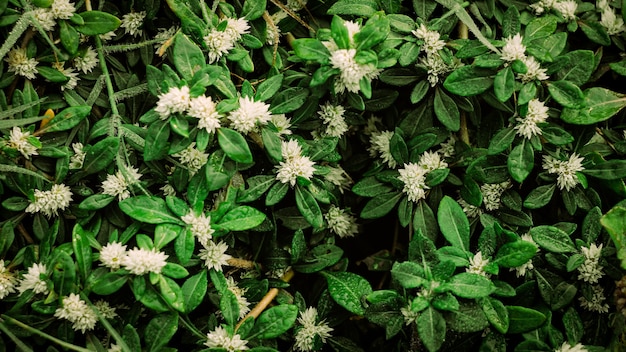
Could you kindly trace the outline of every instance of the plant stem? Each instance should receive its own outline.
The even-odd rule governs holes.
[[[0,319],[0,331],[1,331],[9,337],[21,351],[26,352],[33,352],[33,350],[26,345],[16,336],[2,323],[2,319]]]
[[[192,323],[187,321],[188,317],[179,314],[180,320],[187,329],[195,335],[205,340],[206,336],[206,335],[196,328]]]
[[[24,323],[6,315],[2,314],[0,316],[2,319],[0,319],[0,325],[2,325],[2,320],[4,320],[14,325],[21,327],[21,328],[37,335],[53,342],[65,348],[73,351],[82,352],[91,352],[91,350],[74,345],[69,343],[47,334]]]
[[[130,348],[123,339],[121,335],[117,331],[100,312],[91,302],[85,294],[82,291],[80,294],[81,298],[87,302],[91,309],[95,312],[98,317],[99,321],[103,324],[108,333],[112,335],[118,345],[121,347],[122,351],[130,351]]]
[[[260,265],[252,261],[239,258],[231,258],[227,260],[229,266],[231,266],[242,269],[253,269]]]
[[[469,146],[470,142],[468,130],[467,125],[467,119],[465,111],[460,111],[460,137],[461,141]],[[468,39],[468,29],[467,25],[463,22],[459,22],[458,30],[459,38],[462,39]]]

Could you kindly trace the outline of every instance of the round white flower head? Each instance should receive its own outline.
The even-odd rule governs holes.
[[[64,67],[64,62],[58,62],[51,65],[64,75],[70,79],[62,86],[61,85],[61,90],[73,90],[77,85],[79,79],[78,76],[78,72],[75,71],[74,68],[69,67],[67,68]]]
[[[359,232],[358,226],[356,222],[356,218],[349,213],[346,209],[342,209],[334,205],[331,205],[328,211],[324,216],[327,222],[329,229],[336,234],[341,238],[352,237]]]
[[[370,156],[373,157],[379,156],[382,160],[385,163],[391,168],[395,168],[397,165],[397,163],[391,154],[390,147],[390,140],[395,132],[392,131],[384,131],[380,132],[373,132],[369,139],[370,143],[370,147],[368,148]]]
[[[505,39],[505,44],[502,49],[501,59],[505,61],[510,62],[517,60],[521,60],[525,58],[526,47],[522,44],[523,38],[519,33],[514,36]]]
[[[446,44],[445,41],[441,40],[439,32],[430,30],[422,23],[419,28],[412,31],[413,35],[424,42],[422,45],[420,50],[426,52],[427,56],[430,56],[438,53],[438,51],[444,48]]]
[[[378,76],[382,70],[377,68],[371,64],[361,64],[357,62],[355,58],[356,54],[356,49],[341,49],[331,52],[330,62],[333,68],[336,68],[340,70],[340,75],[336,77],[334,85],[336,93],[340,94],[347,90],[353,93],[358,93],[360,89],[360,82],[363,78],[369,81],[378,77]]]
[[[70,19],[73,15],[76,10],[74,4],[67,0],[54,0],[50,7],[50,11],[55,19]]]
[[[43,293],[45,295],[49,294],[49,290],[45,279],[47,276],[47,269],[45,264],[34,263],[28,270],[26,274],[24,274],[22,279],[17,289],[22,294],[26,291],[32,289],[35,294]]]
[[[124,29],[126,34],[129,34],[133,36],[140,36],[143,32],[141,28],[143,24],[144,20],[146,16],[146,11],[134,12],[123,15],[120,27]]]
[[[116,308],[111,307],[109,303],[107,301],[103,300],[99,300],[94,303],[94,308],[98,310],[99,313],[107,319],[112,319],[118,316],[116,312]]]
[[[345,171],[341,166],[333,167],[329,167],[330,171],[324,176],[325,180],[336,186],[343,195],[344,191],[349,189],[353,182],[349,175]]]
[[[232,38],[226,35],[224,31],[219,31],[215,29],[210,29],[207,35],[203,37],[205,43],[208,49],[209,63],[211,64],[219,60],[223,55],[227,53],[234,48],[235,42]]]
[[[489,258],[483,258],[481,251],[478,251],[469,261],[469,266],[466,270],[466,272],[471,273],[477,274],[482,276],[489,277],[490,275],[485,272],[485,268],[489,263]]]
[[[244,318],[249,311],[250,313],[250,307],[249,309],[250,304],[247,299],[244,295],[247,290],[242,288],[238,287],[232,276],[226,277],[227,283],[227,287],[236,297],[238,302],[239,308],[239,319]]]
[[[316,344],[325,343],[327,338],[331,337],[332,328],[324,321],[317,322],[318,318],[317,308],[309,307],[305,311],[301,311],[297,320],[300,325],[295,335],[295,342],[294,346],[298,351],[309,352],[322,346],[316,346]]]
[[[168,183],[164,185],[159,189],[163,192],[163,196],[174,196],[176,195],[176,191],[172,185]]]
[[[456,66],[451,66],[446,63],[438,53],[428,55],[425,57],[420,58],[420,64],[427,69],[428,79],[431,87],[435,87],[440,81],[440,76],[444,75],[453,70]]]
[[[441,159],[441,155],[437,151],[433,152],[427,151],[422,154],[420,158],[419,165],[427,172],[429,172],[440,169],[444,169],[448,167],[448,163]]]
[[[404,183],[403,191],[408,197],[408,201],[416,202],[426,197],[426,190],[430,189],[425,183],[426,170],[418,164],[414,163],[405,163],[404,168],[398,170],[401,175],[397,178]]]
[[[408,304],[408,305],[401,308],[400,311],[403,316],[403,317],[406,327],[414,322],[416,322],[420,314],[419,312],[412,310],[411,303]]]
[[[516,121],[520,123],[514,127],[518,135],[525,137],[526,139],[530,139],[534,136],[542,134],[541,128],[538,125],[545,122],[548,117],[548,107],[542,102],[537,99],[533,99],[529,101],[526,117],[517,117]]]
[[[206,164],[208,160],[208,154],[201,151],[195,147],[196,142],[192,142],[187,148],[178,153],[172,155],[179,158],[181,163],[188,168],[191,177]]]
[[[520,266],[513,268],[510,269],[510,271],[516,271],[516,277],[521,277],[525,276],[527,272],[534,269],[532,258],[525,263]],[[529,242],[535,245],[537,245],[530,234],[527,233],[521,236],[521,238],[524,241]],[[536,251],[539,252],[539,249]]]
[[[271,114],[269,110],[269,105],[263,102],[257,102],[249,97],[239,97],[239,108],[231,112],[228,117],[231,122],[233,129],[245,134],[256,130],[256,126],[265,125],[271,120]]]
[[[33,58],[28,58],[25,48],[15,48],[10,51],[5,59],[8,64],[8,72],[13,72],[17,75],[22,76],[28,79],[35,79],[35,74],[39,72],[36,67],[38,65],[38,61]]]
[[[71,156],[70,161],[70,166],[69,164],[70,169],[81,169],[83,165],[86,154],[86,153],[83,149],[84,147],[82,143],[78,142],[72,144],[72,148],[75,154]]]
[[[505,181],[505,182],[497,184],[485,184],[481,185],[481,191],[483,195],[483,203],[486,210],[496,210],[500,208],[501,203],[501,196],[503,192],[507,189],[511,187],[511,183],[509,181]]]
[[[211,219],[210,215],[207,216],[203,213],[199,215],[194,215],[196,214],[192,210],[181,218],[181,220],[190,227],[189,229],[191,232],[204,247],[207,247],[210,242],[211,244],[212,235],[215,231],[211,226]]]
[[[538,2],[530,5],[530,7],[534,10],[536,15],[540,15],[541,14],[545,11],[551,9],[554,5],[556,1],[557,0],[541,0]]]
[[[5,265],[4,260],[0,259],[0,300],[4,298],[10,294],[16,291],[15,287],[18,281],[16,277]]]
[[[609,309],[609,306],[606,302],[605,304],[606,298],[604,294],[604,291],[601,285],[593,285],[591,290],[593,290],[591,299],[587,300],[584,296],[579,297],[580,305],[587,310],[594,312],[601,313],[608,313]]]
[[[555,3],[553,8],[558,11],[562,15],[564,19],[569,21],[576,20],[576,16],[575,14],[578,5],[576,1],[570,0],[566,0],[562,1],[559,1]]]
[[[589,351],[585,348],[585,346],[580,343],[575,344],[577,345],[572,345],[568,342],[564,342],[561,346],[561,347],[555,350],[555,352],[585,352]]]
[[[283,159],[276,168],[277,172],[276,179],[283,183],[288,183],[293,187],[297,181],[297,177],[299,176],[307,180],[311,179],[315,170],[314,166],[315,162],[311,161],[309,157],[301,155],[301,148],[296,140],[281,141],[281,152]]]
[[[599,279],[604,276],[603,270],[602,272],[603,267],[599,263],[601,256],[601,252],[603,245],[597,246],[594,242],[588,247],[581,247],[581,252],[585,258],[583,264],[578,267],[579,274],[577,279],[590,283],[597,283]]]
[[[100,39],[105,42],[110,40],[114,38],[116,36],[115,31],[109,31],[109,32],[99,35]]]
[[[129,188],[132,184],[137,183],[142,175],[138,171],[138,169],[131,167],[124,167],[125,170],[119,170],[113,175],[109,174],[106,179],[102,184],[103,194],[109,195],[114,197],[117,196],[119,201],[129,198],[130,194]]]
[[[136,275],[143,275],[151,272],[159,274],[164,266],[167,264],[168,255],[160,251],[135,248],[128,251],[126,256],[122,259],[122,266],[133,274]]]
[[[42,213],[49,218],[53,216],[57,216],[59,210],[63,210],[68,207],[72,199],[72,193],[69,187],[63,184],[54,184],[49,191],[42,191],[38,189],[34,190],[34,196],[35,200],[29,204],[25,211],[29,213],[41,212]]]
[[[224,29],[225,34],[231,38],[235,41],[240,40],[243,34],[249,33],[250,26],[248,22],[245,18],[233,19],[235,18],[226,18],[227,24],[225,31]]]
[[[83,56],[77,56],[74,60],[74,65],[76,69],[81,71],[84,73],[88,73],[92,71],[96,67],[99,62],[96,51],[92,47],[88,47]]]
[[[222,271],[222,266],[228,265],[228,260],[233,257],[225,253],[228,249],[228,245],[222,241],[215,243],[212,241],[207,241],[206,245],[200,251],[199,257],[204,260],[206,265],[207,269],[214,269],[217,271]]]
[[[520,60],[526,65],[527,69],[526,73],[521,74],[521,73],[516,76],[524,83],[528,83],[536,80],[541,81],[548,79],[550,77],[546,73],[548,69],[542,69],[539,62],[532,56],[528,56]]]
[[[99,259],[103,266],[107,267],[114,270],[119,269],[122,264],[125,257],[127,253],[126,251],[127,247],[118,242],[111,242],[101,248],[100,253]]]
[[[247,340],[243,340],[239,334],[235,334],[231,335],[227,330],[220,326],[217,326],[215,330],[207,334],[207,341],[203,344],[211,348],[222,348],[229,352],[234,352],[248,350],[247,344]]]
[[[560,190],[564,189],[568,191],[574,188],[580,181],[576,175],[576,173],[584,170],[585,168],[581,165],[584,159],[574,152],[567,161],[558,160],[548,155],[543,155],[543,167],[548,173],[557,174],[557,184]]]
[[[33,10],[33,15],[35,19],[39,22],[44,31],[52,31],[56,25],[56,21],[52,12],[49,8],[37,8]]]
[[[482,212],[481,208],[468,203],[462,198],[458,198],[457,200],[458,204],[462,207],[463,212],[470,218],[474,218],[479,217],[482,213]]]
[[[208,133],[215,133],[217,129],[221,127],[220,120],[220,116],[216,109],[216,105],[210,97],[202,95],[191,99],[187,114],[198,119],[198,128],[200,129],[204,128]]]
[[[79,295],[72,293],[70,295],[63,298],[61,307],[57,308],[54,314],[55,317],[68,320],[72,323],[72,328],[76,331],[80,330],[83,334],[88,330],[93,330],[97,321],[97,316],[93,309],[87,305],[87,303],[81,299]]]
[[[270,120],[271,123],[276,127],[277,131],[280,136],[285,135],[291,135],[292,131],[290,130],[291,124],[291,120],[284,115],[286,114],[272,114]]]
[[[608,35],[616,35],[626,30],[626,26],[624,25],[624,21],[621,16],[617,16],[613,9],[608,5],[601,11],[601,18],[600,23],[607,31]]]
[[[345,109],[340,105],[335,106],[328,102],[321,106],[320,105],[321,110],[317,112],[323,122],[326,126],[326,131],[325,129],[324,135],[332,137],[341,137],[348,130],[348,126],[346,122],[344,117]]]
[[[443,156],[441,157],[448,158],[453,156],[456,154],[455,147],[457,140],[455,136],[451,135],[446,142],[440,144],[440,149],[437,151]]]
[[[190,102],[190,91],[188,86],[183,86],[182,88],[174,87],[170,88],[168,92],[160,95],[155,110],[159,115],[162,120],[166,119],[172,114],[185,112],[189,108]]]
[[[346,28],[348,32],[348,37],[351,45],[354,45],[354,36],[360,31],[361,27],[357,22],[346,20],[345,22],[344,20],[344,25]]]
[[[19,127],[16,126],[11,130],[7,144],[9,148],[15,149],[21,153],[25,158],[30,159],[30,156],[34,155],[38,155],[37,146],[33,145],[32,142],[39,142],[39,137],[32,136],[29,131],[24,131]]]

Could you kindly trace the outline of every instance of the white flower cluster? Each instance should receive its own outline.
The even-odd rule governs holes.
[[[336,234],[341,238],[352,237],[359,232],[358,226],[356,222],[356,218],[349,213],[347,209],[342,209],[334,205],[331,205],[328,211],[324,216],[328,225],[329,229]]]
[[[482,276],[489,277],[490,275],[485,271],[485,267],[489,264],[489,258],[483,258],[481,251],[478,251],[473,257],[469,259],[469,266],[466,270],[466,272],[471,273],[477,274]]]
[[[244,134],[257,130],[257,127],[265,125],[271,120],[271,113],[269,110],[269,105],[263,102],[254,101],[254,99],[249,97],[239,97],[239,106],[236,110],[229,112],[228,120],[230,120],[232,128]]]
[[[103,266],[107,267],[113,270],[123,268],[135,275],[144,275],[151,272],[159,274],[167,262],[168,255],[162,252],[155,250],[149,250],[137,248],[126,250],[126,245],[116,242],[112,242],[102,247],[100,251],[100,260]]]
[[[28,213],[32,213],[41,212],[47,217],[57,216],[59,210],[63,210],[68,207],[72,199],[72,193],[69,187],[63,184],[54,184],[49,191],[42,191],[38,189],[34,189],[34,201],[29,204],[25,210]]]
[[[601,14],[600,24],[604,27],[609,35],[617,35],[626,30],[623,18],[615,13],[615,9],[612,8],[607,0],[598,0],[596,6],[596,8]]]
[[[606,298],[604,294],[604,291],[601,285],[592,285],[592,296],[590,300],[588,300],[583,296],[579,297],[580,305],[584,308],[590,311],[600,313],[608,313],[609,309],[609,306],[606,302],[605,304]]]
[[[300,351],[306,352],[316,350],[319,346],[315,346],[316,338],[322,343],[325,343],[327,338],[331,337],[332,328],[323,320],[318,323],[318,314],[317,309],[313,307],[309,307],[304,312],[300,312],[300,315],[297,320],[300,325],[296,330],[294,348]]]
[[[501,183],[495,184],[484,184],[480,186],[483,197],[483,204],[486,210],[490,211],[499,209],[501,204],[501,196],[504,191],[511,187],[511,181],[506,181]]]
[[[368,150],[371,157],[380,157],[384,163],[386,163],[389,168],[396,168],[397,164],[391,153],[390,148],[390,141],[393,136],[394,132],[392,131],[373,131],[370,136],[369,140],[370,144]]]
[[[279,164],[276,169],[277,172],[276,179],[283,183],[289,183],[292,187],[295,186],[298,177],[301,177],[307,180],[311,179],[315,170],[314,166],[315,162],[311,161],[309,157],[302,155],[302,150],[297,140],[281,141],[281,152],[283,160]]]
[[[589,351],[585,348],[585,346],[580,343],[578,343],[574,345],[572,345],[568,342],[564,342],[560,347],[561,348],[557,348],[554,352],[585,352]]]
[[[237,283],[234,280],[232,276],[226,277],[227,284],[227,288],[234,294],[237,299],[239,307],[239,319],[244,318],[250,311],[250,304],[247,299],[244,295],[246,291],[246,289],[238,287]]]
[[[575,153],[572,153],[567,161],[558,160],[548,155],[544,155],[542,167],[549,173],[553,174],[557,174],[557,184],[560,190],[564,189],[568,191],[574,188],[580,181],[576,175],[576,173],[584,170],[585,168],[581,165],[584,159]]]
[[[346,122],[344,117],[345,109],[340,105],[333,105],[328,102],[320,107],[321,109],[318,113],[323,122],[326,126],[326,130],[323,134],[327,136],[334,137],[341,137],[344,133],[348,131],[348,126]]]
[[[44,264],[34,263],[28,270],[26,274],[24,274],[22,279],[17,289],[21,294],[28,290],[32,290],[36,294],[43,293],[41,294],[47,295],[49,292],[48,286],[45,278],[47,278],[47,268]]]
[[[184,86],[180,88],[176,87],[172,87],[165,93],[158,96],[157,106],[155,110],[159,115],[162,120],[166,120],[172,114],[185,112],[189,107],[191,98],[190,97],[190,90],[188,86]]]
[[[430,152],[426,151],[421,157],[419,163],[412,163],[404,164],[404,168],[398,170],[401,175],[397,178],[404,183],[403,192],[408,195],[408,200],[411,201],[416,202],[426,197],[426,191],[430,188],[425,184],[426,176],[428,173],[438,169],[444,169],[448,167],[448,164],[443,160],[438,152]]]
[[[215,102],[213,102],[212,98],[207,96],[202,95],[191,99],[187,113],[190,116],[198,119],[198,128],[203,129],[210,133],[215,133],[217,129],[221,127],[220,116],[217,111]]]
[[[8,141],[6,143],[7,147],[15,149],[23,155],[25,159],[30,159],[30,156],[34,155],[38,155],[37,149],[39,144],[40,147],[39,137],[32,136],[29,131],[23,131],[20,127],[14,126],[10,133]],[[36,143],[37,145],[32,144]]]
[[[207,340],[204,344],[210,348],[222,348],[229,352],[234,352],[248,350],[247,340],[243,340],[239,334],[231,334],[224,328],[218,325],[215,330],[207,334]]]
[[[603,268],[599,263],[601,256],[601,252],[603,245],[597,246],[594,242],[588,247],[581,247],[581,251],[586,260],[578,268],[579,274],[578,279],[583,281],[589,283],[595,284],[604,274],[602,270]]]
[[[65,69],[65,62],[56,62],[51,65],[69,79],[67,82],[61,86],[61,91],[68,90],[73,90],[77,85],[79,80],[78,76],[78,72],[76,72],[74,68],[69,67]]]
[[[548,107],[542,102],[537,99],[529,100],[527,112],[525,117],[517,117],[516,120],[519,124],[514,127],[518,135],[522,136],[527,139],[530,139],[534,136],[542,135],[542,130],[538,125],[546,122],[548,116]]]
[[[54,314],[55,317],[65,319],[72,323],[72,328],[76,331],[81,330],[82,334],[89,330],[93,330],[97,321],[97,316],[94,310],[90,307],[89,307],[85,301],[81,299],[79,295],[72,293],[70,295],[63,298],[61,307],[57,308]]]
[[[70,157],[70,161],[69,168],[72,169],[81,169],[83,165],[86,154],[83,144],[79,142],[72,144],[72,148],[75,154]]]
[[[535,14],[539,15],[543,13],[552,9],[560,13],[565,20],[571,21],[577,19],[575,14],[578,5],[576,1],[572,0],[541,0],[529,6],[534,10]]]
[[[208,160],[209,155],[203,152],[195,147],[196,142],[192,142],[187,148],[179,152],[172,155],[179,158],[181,163],[188,169],[190,176],[192,176],[206,164]]]
[[[109,174],[106,179],[102,184],[103,194],[109,195],[115,197],[120,201],[130,197],[130,192],[129,187],[136,183],[137,183],[142,175],[138,171],[138,169],[131,167],[122,167],[124,168],[119,170],[114,174]]]
[[[217,61],[225,54],[226,54],[235,47],[236,43],[241,39],[242,35],[247,33],[250,27],[247,20],[243,18],[236,19],[230,18],[225,19],[227,23],[225,29],[222,31],[212,28],[203,39],[208,49],[209,63],[213,63]]]
[[[141,28],[143,24],[144,20],[146,16],[146,11],[135,12],[133,10],[131,13],[125,14],[122,18],[120,27],[124,29],[126,34],[129,34],[135,37],[140,36],[144,32]]]
[[[8,72],[13,72],[17,75],[23,76],[28,79],[35,79],[35,74],[39,73],[36,67],[38,65],[38,61],[33,58],[29,58],[27,55],[26,49],[22,48],[16,48],[11,50],[8,54],[7,58],[3,59],[8,63]]]
[[[54,0],[49,7],[45,8],[36,8],[33,12],[34,17],[42,28],[46,31],[52,31],[56,24],[56,20],[60,19],[65,20],[70,19],[74,14],[76,10],[74,4],[68,0]]]
[[[420,64],[427,69],[429,83],[433,88],[440,80],[440,76],[441,76],[455,69],[461,64],[458,60],[453,63],[446,63],[438,52],[445,47],[446,42],[440,39],[440,34],[436,31],[429,30],[427,26],[422,23],[419,28],[412,31],[413,35],[423,42],[420,48],[420,50],[426,53],[425,57],[420,58]]]
[[[473,205],[466,202],[463,198],[459,197],[457,200],[458,204],[461,206],[463,211],[466,215],[466,216],[470,218],[474,218],[478,217],[483,213],[482,209],[478,206]]]
[[[73,62],[76,69],[84,73],[88,73],[92,71],[96,67],[99,62],[96,51],[91,47],[87,47],[87,48],[82,56],[77,56]]]
[[[406,306],[401,308],[400,311],[403,316],[404,321],[407,326],[415,322],[416,322],[420,315],[420,312],[419,312],[412,310],[411,303],[409,302],[410,303]]]
[[[324,175],[324,179],[332,184],[337,187],[342,195],[344,191],[349,189],[353,182],[350,177],[342,167],[338,165],[337,167],[328,166],[329,172]]]
[[[501,59],[509,63],[518,60],[522,61],[527,66],[527,71],[522,74],[518,74],[517,78],[521,80],[524,84],[535,80],[541,81],[550,78],[546,74],[547,69],[542,69],[540,65],[533,56],[525,56],[526,47],[523,43],[523,38],[519,33],[511,37],[506,38],[501,53]]]
[[[228,265],[228,260],[232,258],[231,256],[225,253],[229,248],[226,243],[222,242],[215,243],[212,239],[212,235],[215,231],[211,226],[211,217],[202,213],[200,215],[196,215],[193,211],[191,211],[180,219],[189,226],[189,230],[203,247],[199,253],[199,257],[204,260],[207,269],[214,269],[217,271],[222,271],[222,266]]]
[[[4,260],[0,259],[0,300],[4,298],[15,291],[16,289],[15,287],[18,281],[14,274],[5,266]]]

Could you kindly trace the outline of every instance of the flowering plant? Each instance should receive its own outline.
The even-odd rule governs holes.
[[[626,5],[613,1],[542,0],[537,2],[424,0],[350,0],[138,1],[0,0],[0,313],[0,346],[10,350],[189,351],[564,351],[624,350],[626,319],[626,143],[623,90]]]

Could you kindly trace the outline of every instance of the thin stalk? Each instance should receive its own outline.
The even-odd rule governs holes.
[[[470,142],[467,124],[467,119],[465,111],[460,111],[460,137],[461,141],[469,146]],[[468,39],[469,32],[468,27],[464,22],[459,22],[458,30],[459,38],[462,39]]]
[[[26,345],[16,336],[1,322],[0,323],[0,331],[1,331],[9,337],[21,351],[26,352],[34,352],[33,350]]]
[[[199,337],[199,338],[206,339],[206,334],[203,333],[194,326],[191,322],[187,321],[188,317],[181,315],[178,316],[182,319],[178,320],[181,321],[186,328],[195,335]]]
[[[79,352],[91,352],[91,350],[74,345],[47,334],[24,323],[6,315],[2,314],[0,317],[3,319],[0,319],[0,326],[3,320],[9,323],[20,327],[25,330],[51,341],[66,349]]]

